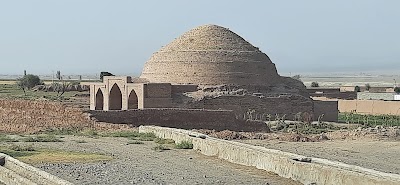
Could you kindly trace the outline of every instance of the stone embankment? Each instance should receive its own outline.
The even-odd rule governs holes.
[[[178,129],[149,126],[142,126],[138,128],[140,132],[154,132],[158,137],[172,139],[178,142],[189,140],[193,143],[193,149],[198,151],[207,156],[215,156],[233,163],[249,166],[254,166],[259,169],[263,169],[277,174],[280,176],[299,181],[304,184],[345,185],[351,184],[354,185],[394,185],[400,184],[400,175],[396,174],[390,174],[364,168],[357,166],[344,164],[344,163],[317,158],[310,158],[292,153],[284,152],[277,150],[268,149],[264,147],[256,146],[208,137],[196,132]]]
[[[59,178],[48,173],[40,170],[34,167],[24,163],[9,156],[4,154],[0,153],[0,184],[4,184],[9,185],[7,184],[32,185],[40,184],[43,185],[72,185],[72,183]]]

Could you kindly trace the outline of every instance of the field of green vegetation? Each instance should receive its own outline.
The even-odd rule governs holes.
[[[392,115],[366,115],[350,113],[339,113],[339,118],[338,116],[339,122],[341,122],[353,124],[360,124],[364,126],[370,126],[368,127],[380,125],[383,126],[400,126],[400,116]]]
[[[15,83],[11,83],[7,84],[0,84],[0,98],[21,99],[29,100],[33,100],[41,98],[52,100],[67,100],[74,95],[80,93],[78,92],[65,92],[62,96],[58,96],[58,93],[56,92],[33,91],[29,90],[26,91],[26,96],[23,91],[23,90],[18,87]]]

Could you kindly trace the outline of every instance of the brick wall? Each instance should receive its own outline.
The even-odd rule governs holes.
[[[322,119],[322,121],[328,121],[337,122],[338,120],[338,101],[314,101],[314,117],[317,118],[321,115],[323,114],[324,115]]]
[[[188,92],[192,92],[197,91],[198,87],[197,85],[172,85],[172,94],[183,93]]]
[[[145,97],[148,98],[171,98],[171,84],[169,83],[148,83],[150,84],[145,84],[145,92],[146,90]]]
[[[91,117],[98,121],[103,122],[123,124],[130,124],[134,126],[145,125],[153,125],[177,128],[190,129],[211,129],[220,130],[249,131],[268,131],[268,128],[264,122],[250,121],[245,121],[240,117],[236,116],[233,111],[221,110],[212,110],[190,109],[144,109],[142,110],[112,111],[90,111]]]
[[[354,112],[363,114],[382,115],[386,114],[393,115],[400,115],[400,101],[391,101],[369,100],[339,100],[339,111],[342,112]]]
[[[227,110],[233,110],[237,116],[238,115],[242,117],[250,110],[255,110],[255,114],[257,114],[257,117],[264,115],[270,114],[274,116],[277,114],[280,116],[286,115],[286,119],[292,119],[296,113],[303,112],[301,113],[307,112],[311,114],[313,113],[313,102],[310,98],[306,98],[302,96],[298,95],[278,95],[269,97],[265,97],[261,98],[254,96],[238,96],[223,96],[212,98],[204,99],[200,101],[185,104],[186,108],[197,108],[212,109],[216,110],[220,109]]]

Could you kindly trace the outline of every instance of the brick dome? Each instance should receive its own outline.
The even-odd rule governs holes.
[[[189,84],[212,85],[228,84],[237,85],[268,85],[279,79],[275,66],[271,61],[268,56],[235,33],[226,28],[215,25],[204,25],[193,29],[185,33],[158,51],[154,53],[146,63],[142,72],[141,78],[146,78],[149,82],[156,83]]]

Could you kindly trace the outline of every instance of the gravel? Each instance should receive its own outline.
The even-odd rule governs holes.
[[[94,163],[70,163],[52,164],[46,163],[34,164],[36,167],[76,184],[94,184],[98,185],[107,184],[271,184],[296,185],[300,183],[254,168],[234,164],[212,157],[202,155],[193,150],[182,150],[176,149],[166,150],[161,152],[152,150],[156,144],[151,141],[144,142],[144,144],[127,144],[129,139],[123,138],[100,138],[96,139],[83,137],[70,136],[63,138],[64,142],[60,143],[35,143],[35,147],[58,149],[106,154],[113,157],[113,160]],[[77,143],[76,140],[84,140],[88,143]]]

